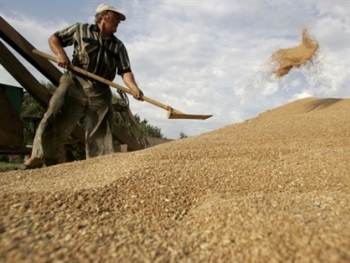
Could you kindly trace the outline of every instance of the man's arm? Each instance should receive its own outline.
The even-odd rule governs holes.
[[[126,86],[130,89],[132,93],[134,98],[142,101],[143,99],[142,100],[143,93],[139,88],[135,80],[134,76],[132,72],[125,72],[127,73],[123,73],[121,76]]]
[[[63,68],[68,69],[69,65],[70,65],[70,61],[63,47],[59,38],[54,35],[50,36],[49,40],[48,40],[50,48],[51,48],[52,52],[56,54],[57,56],[57,65]]]

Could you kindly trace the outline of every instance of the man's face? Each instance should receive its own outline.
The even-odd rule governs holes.
[[[117,13],[110,11],[108,11],[107,15],[104,16],[104,20],[106,21],[106,29],[108,29],[111,33],[111,34],[116,32],[117,30],[117,28],[120,22],[120,19]]]

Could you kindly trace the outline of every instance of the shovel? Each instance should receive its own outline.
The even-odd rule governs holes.
[[[197,119],[204,120],[211,117],[213,115],[201,115],[187,114],[177,110],[169,106],[159,102],[155,100],[145,96],[143,96],[142,99],[147,102],[164,109],[168,111],[168,118],[171,119]],[[132,95],[131,91],[128,89],[115,83],[82,69],[71,64],[70,64],[69,68],[88,77],[92,78],[96,80],[120,90],[131,95]],[[57,59],[55,57],[34,49],[33,52],[34,53],[54,62],[57,63]]]

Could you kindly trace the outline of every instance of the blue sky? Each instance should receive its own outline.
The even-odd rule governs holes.
[[[350,1],[326,1],[240,0],[127,0],[108,2],[123,12],[127,18],[119,27],[116,34],[126,45],[137,82],[147,96],[188,114],[213,114],[213,117],[203,121],[195,120],[168,120],[166,111],[145,102],[139,102],[130,98],[131,111],[148,120],[150,124],[160,128],[165,137],[176,140],[182,131],[189,136],[194,136],[254,117],[270,109],[304,97],[327,97],[350,98],[349,58],[350,50]],[[95,9],[102,2],[85,0],[66,1],[26,0],[0,0],[0,15],[39,50],[52,54],[47,44],[48,37],[57,30],[77,22],[92,23]],[[281,48],[287,48],[299,45],[303,28],[307,28],[311,36],[319,42],[320,49],[315,59],[315,63],[293,70],[283,78],[277,79],[271,75],[271,66],[268,62],[272,53]],[[16,81],[0,65],[0,83],[18,85]],[[39,81],[47,81],[35,69],[23,61]],[[123,85],[121,79],[117,76],[114,82]]]

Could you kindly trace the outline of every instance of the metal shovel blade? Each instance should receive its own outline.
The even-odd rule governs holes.
[[[212,117],[212,115],[196,115],[192,114],[178,113],[170,112],[169,110],[168,114],[168,118],[171,119],[195,119],[204,120],[208,118]]]

